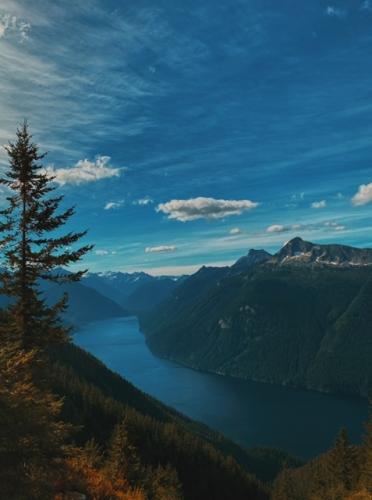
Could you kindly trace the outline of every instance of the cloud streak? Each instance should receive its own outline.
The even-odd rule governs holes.
[[[168,219],[175,220],[182,222],[187,222],[202,219],[212,220],[221,219],[232,216],[240,215],[244,212],[257,207],[258,203],[247,200],[232,200],[218,199],[203,197],[180,200],[175,199],[165,203],[159,204],[156,209],[157,212],[161,212],[167,215]]]
[[[31,24],[19,19],[17,16],[7,13],[0,14],[0,39],[8,35],[16,34],[22,43],[28,39],[31,28]]]
[[[124,204],[124,200],[121,200],[117,201],[107,202],[104,207],[104,210],[113,210],[119,208]]]
[[[161,246],[157,246],[147,247],[145,249],[145,253],[171,253],[177,251],[177,247],[173,245],[159,245]]]

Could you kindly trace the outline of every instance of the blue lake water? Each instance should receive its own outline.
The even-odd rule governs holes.
[[[308,458],[320,453],[330,446],[340,428],[346,426],[353,441],[359,441],[363,432],[363,424],[368,416],[368,405],[366,401],[356,398],[330,395],[253,382],[199,372],[159,358],[151,353],[139,328],[136,318],[114,318],[103,321],[91,323],[75,334],[74,339],[75,343],[96,356],[112,370],[120,374],[140,389],[188,416],[216,429],[243,446],[267,446],[280,448],[302,458]]]

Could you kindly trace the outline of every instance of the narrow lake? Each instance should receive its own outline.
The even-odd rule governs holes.
[[[216,429],[243,446],[264,446],[277,447],[303,458],[309,458],[327,449],[333,441],[339,429],[343,426],[347,428],[353,441],[359,441],[363,432],[363,424],[368,416],[368,403],[360,399],[329,395],[224,377],[195,371],[165,360],[155,357],[147,347],[144,336],[140,333],[136,318],[114,318],[108,320],[92,323],[77,332],[74,337],[75,343],[96,356],[112,370],[120,374],[140,389],[188,416]]]

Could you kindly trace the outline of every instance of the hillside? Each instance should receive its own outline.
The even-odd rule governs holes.
[[[77,327],[83,324],[93,321],[101,320],[112,317],[118,317],[127,315],[128,313],[114,301],[81,282],[75,282],[61,285],[44,284],[43,289],[48,303],[53,304],[59,300],[64,293],[68,293],[68,308],[64,316],[66,322]]]
[[[55,304],[66,292],[68,295],[68,306],[67,310],[63,315],[64,320],[70,325],[78,327],[88,322],[102,320],[112,317],[119,317],[128,315],[128,312],[106,295],[86,285],[85,280],[81,282],[75,282],[64,284],[56,284],[46,281],[41,282],[39,288],[49,305]],[[11,303],[11,299],[5,295],[0,295],[0,309],[3,309]],[[67,270],[57,270],[60,272],[67,273]]]
[[[156,354],[199,369],[265,382],[309,388],[329,392],[342,392],[367,396],[372,389],[372,337],[370,329],[372,314],[370,306],[372,295],[372,251],[333,245],[315,245],[296,238],[290,242],[274,256],[237,271],[236,267],[215,269],[203,268],[183,283],[166,303],[150,314],[141,318],[141,325],[151,348]]]
[[[64,418],[81,428],[77,438],[80,445],[93,438],[103,447],[107,442],[115,425],[124,414],[131,444],[137,449],[142,462],[148,466],[169,465],[175,469],[181,482],[184,498],[189,499],[264,499],[268,498],[266,490],[254,476],[253,472],[264,480],[272,480],[287,461],[295,465],[300,464],[286,455],[274,450],[243,450],[217,433],[200,424],[186,418],[138,390],[134,386],[110,371],[95,358],[76,347],[69,345],[64,348],[50,353],[54,364],[50,383],[54,392],[64,397]]]

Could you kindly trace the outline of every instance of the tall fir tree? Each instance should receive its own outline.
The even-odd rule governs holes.
[[[51,196],[56,187],[53,179],[40,164],[45,155],[39,153],[38,146],[33,143],[26,121],[17,131],[17,140],[6,147],[10,162],[9,168],[4,177],[0,178],[0,182],[10,193],[7,198],[8,206],[0,212],[0,246],[2,257],[0,278],[2,282],[1,293],[11,297],[11,303],[6,313],[4,332],[10,340],[18,342],[25,348],[44,347],[52,343],[65,341],[68,337],[68,329],[61,323],[60,316],[67,306],[67,297],[63,296],[54,306],[48,306],[39,289],[41,280],[47,280],[59,283],[77,281],[81,278],[85,271],[66,274],[57,269],[80,260],[93,246],[87,245],[72,250],[72,246],[80,240],[87,232],[68,232],[60,235],[61,228],[74,213],[74,208],[58,211],[64,196]]]

